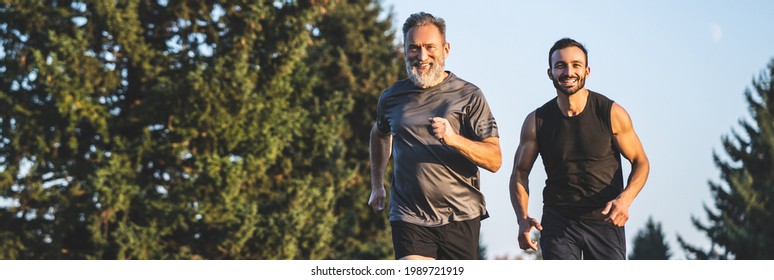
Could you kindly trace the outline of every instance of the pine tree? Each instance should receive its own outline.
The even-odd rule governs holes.
[[[695,227],[706,234],[713,244],[709,251],[691,245],[681,238],[677,239],[688,254],[699,259],[721,258],[748,259],[774,259],[774,226],[770,221],[774,220],[774,154],[774,59],[759,77],[752,81],[754,91],[747,89],[745,93],[746,100],[750,107],[751,120],[741,120],[740,124],[746,135],[745,137],[732,130],[732,137],[723,136],[722,143],[728,159],[721,158],[717,153],[713,153],[715,164],[720,170],[723,183],[708,182],[713,197],[715,209],[705,208],[709,223],[704,224],[694,217],[692,221]]]
[[[320,100],[348,100],[346,105],[320,111],[318,116],[311,118],[310,129],[315,132],[309,135],[319,135],[325,130],[333,130],[340,139],[335,145],[337,162],[334,170],[347,173],[337,177],[347,179],[334,182],[337,195],[333,211],[336,217],[334,233],[337,238],[333,240],[331,254],[326,258],[339,259],[390,259],[394,257],[389,226],[384,212],[376,213],[366,204],[370,194],[369,133],[375,119],[377,101],[383,90],[399,79],[406,76],[399,45],[396,45],[391,12],[381,19],[384,12],[375,0],[349,0],[338,2],[313,29],[314,44],[310,49],[306,64],[314,67],[310,72],[322,74],[313,86],[314,96]],[[322,123],[336,123],[340,125],[321,128]],[[320,165],[316,164],[306,167],[314,170]],[[319,155],[318,150],[303,154]]]
[[[1,4],[0,109],[0,196],[11,200],[11,205],[0,209],[0,258],[39,259],[182,259],[249,259],[322,258],[329,255],[334,224],[335,184],[353,177],[347,172],[331,174],[331,162],[319,173],[294,168],[293,146],[304,140],[324,157],[335,154],[341,142],[325,129],[342,126],[340,122],[325,120],[316,132],[325,131],[310,138],[308,121],[324,112],[348,109],[352,102],[340,97],[315,102],[309,67],[304,64],[314,24],[332,4],[326,1],[241,2],[233,1],[51,1]],[[331,161],[341,161],[341,156],[331,156]]]
[[[629,256],[629,259],[634,260],[667,260],[671,258],[671,253],[660,224],[653,221],[652,217],[648,217],[645,228],[639,231],[633,242],[633,249]]]
[[[482,239],[480,236],[478,242],[477,259],[480,260],[486,260],[487,258],[487,248],[482,241]]]

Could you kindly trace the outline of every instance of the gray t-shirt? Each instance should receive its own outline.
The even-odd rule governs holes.
[[[395,83],[382,94],[377,105],[377,128],[383,133],[391,133],[393,137],[393,150],[394,171],[390,201],[390,221],[402,221],[425,226],[440,226],[450,222],[463,221],[479,217],[483,219],[488,216],[483,195],[479,188],[479,168],[455,149],[444,145],[432,135],[429,119],[433,117],[442,117],[448,119],[455,132],[477,142],[490,137],[499,137],[496,122],[481,90],[473,84],[459,78],[450,71],[448,76],[442,83],[427,89],[418,88],[409,80],[402,80]]]

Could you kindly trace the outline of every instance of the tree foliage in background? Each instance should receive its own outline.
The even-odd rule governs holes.
[[[633,242],[633,247],[632,251],[629,255],[629,259],[634,260],[670,260],[671,255],[670,249],[665,239],[665,236],[662,230],[661,224],[653,221],[652,217],[648,217],[645,228],[640,230],[637,234]]]
[[[322,122],[337,121],[343,124],[335,129],[336,134],[346,146],[342,151],[338,170],[348,170],[349,174],[341,178],[336,188],[337,197],[333,210],[337,218],[334,230],[335,239],[330,257],[338,259],[377,259],[394,258],[393,253],[390,228],[387,222],[386,211],[376,213],[366,204],[370,193],[369,134],[375,120],[377,101],[382,92],[394,82],[406,76],[399,45],[395,43],[395,35],[391,26],[392,16],[388,12],[386,18],[380,19],[385,13],[377,3],[371,0],[349,0],[346,5],[339,5],[324,17],[316,27],[315,45],[310,48],[306,64],[314,66],[312,72],[323,74],[313,88],[314,96],[329,99],[335,97],[349,100],[350,109],[342,111],[323,111],[331,120],[320,118],[310,118],[310,129],[319,129],[318,124]]]
[[[541,232],[535,229],[531,234],[531,240],[536,241],[538,248],[537,250],[531,250],[533,249],[519,251],[516,255],[512,257],[508,255],[495,255],[493,259],[498,260],[543,260],[542,252],[542,248],[540,245]]]
[[[480,260],[487,260],[488,256],[487,255],[487,248],[482,241],[482,237],[480,235],[479,238],[478,242],[477,259]]]
[[[260,259],[385,258],[385,219],[369,213],[366,204],[368,185],[364,178],[368,157],[362,150],[368,134],[362,127],[372,122],[377,95],[399,74],[389,19],[379,20],[380,7],[371,1],[123,1],[11,1],[0,5],[0,194],[8,205],[0,208],[0,259]],[[362,237],[371,235],[377,242]]]
[[[687,253],[698,259],[727,258],[742,259],[774,259],[774,224],[770,222],[774,219],[774,154],[774,60],[757,79],[753,79],[753,90],[747,89],[745,93],[746,100],[750,107],[751,120],[741,120],[740,124],[746,135],[745,137],[732,130],[732,137],[723,136],[722,143],[728,159],[724,161],[717,153],[713,153],[714,160],[721,173],[721,178],[725,184],[710,182],[709,186],[714,199],[715,210],[705,207],[705,211],[709,220],[708,224],[704,224],[694,217],[692,220],[695,227],[706,234],[712,242],[712,248],[707,250],[693,246],[681,238],[677,239]]]

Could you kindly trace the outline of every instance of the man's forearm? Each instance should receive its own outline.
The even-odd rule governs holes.
[[[371,177],[372,188],[383,187],[385,169],[388,163],[391,152],[391,135],[382,135],[375,126],[372,129],[370,137],[370,145]]]
[[[487,138],[481,141],[477,141],[471,140],[457,134],[457,139],[448,146],[456,149],[464,156],[476,165],[494,173],[502,166],[502,157],[499,142],[499,138],[495,137]]]
[[[630,205],[638,194],[644,187],[649,173],[649,162],[646,160],[641,160],[637,161],[633,161],[631,171],[626,188],[624,190],[619,197],[627,201],[626,202]]]
[[[528,191],[528,180],[525,178],[517,175],[512,177],[509,186],[510,193],[512,206],[515,213],[519,222],[525,221],[529,218],[528,209],[528,200],[529,196]]]

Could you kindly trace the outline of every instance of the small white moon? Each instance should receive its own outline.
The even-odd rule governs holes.
[[[712,41],[717,43],[718,42],[722,39],[723,35],[723,31],[720,25],[716,23],[714,23],[710,25],[710,34],[711,32]]]

